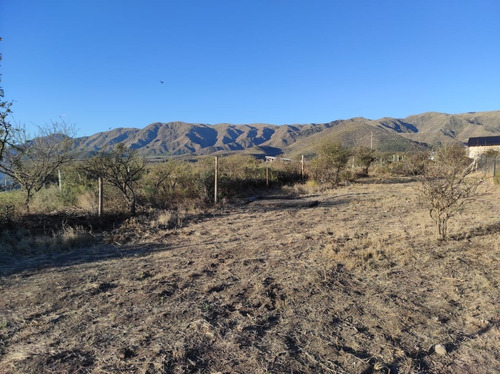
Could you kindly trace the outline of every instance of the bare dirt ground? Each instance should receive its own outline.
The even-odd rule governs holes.
[[[293,198],[266,198],[221,210],[209,216],[199,217],[180,229],[165,230],[136,219],[113,234],[113,244],[59,254],[20,259],[0,267],[4,275],[0,280],[0,373],[434,373],[500,373],[499,289],[500,217],[500,193],[499,188],[467,208],[450,223],[451,240],[439,244],[434,239],[434,229],[427,212],[417,204],[414,181],[367,182],[320,194]],[[123,237],[133,244],[119,245]]]

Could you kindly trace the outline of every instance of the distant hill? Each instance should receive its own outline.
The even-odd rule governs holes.
[[[461,114],[450,114],[431,112],[410,116],[400,120],[387,118],[385,122],[387,126],[393,126],[399,122],[402,127],[406,126],[400,134],[409,139],[427,143],[431,145],[453,141],[466,142],[469,137],[500,135],[500,111],[492,111],[490,112],[472,112]]]
[[[147,156],[171,156],[246,153],[260,155],[274,155],[281,154],[294,155],[315,153],[318,143],[327,139],[339,141],[348,146],[371,146],[382,151],[401,151],[450,142],[466,142],[469,137],[496,135],[500,134],[500,110],[490,112],[475,112],[460,114],[450,114],[431,112],[415,115],[400,119],[386,117],[378,120],[372,120],[361,117],[318,124],[277,125],[267,124],[251,124],[237,125],[224,123],[215,125],[184,123],[186,122],[154,123],[142,129],[134,128],[120,128],[76,139],[77,148],[85,155],[90,155],[102,149],[106,150],[121,142]]]
[[[85,154],[89,155],[101,149],[107,150],[119,143],[123,143],[128,147],[139,150],[140,152],[149,156],[176,156],[188,154],[204,155],[216,153],[253,152],[259,154],[282,154],[286,147],[300,139],[322,131],[331,126],[330,124],[286,125],[281,126],[265,124],[237,125],[229,124],[220,124],[212,125],[177,122],[169,123],[154,123],[143,129],[125,128],[120,128],[86,137],[78,138],[76,142],[77,148]]]

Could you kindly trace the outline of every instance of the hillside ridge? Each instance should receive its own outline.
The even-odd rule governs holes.
[[[220,123],[216,124],[190,123],[180,121],[168,122],[154,122],[143,128],[119,128],[75,139],[77,149],[87,156],[101,150],[108,150],[118,143],[137,150],[142,154],[149,156],[172,156],[247,153],[258,155],[269,154],[286,154],[313,153],[318,142],[328,139],[341,142],[351,147],[360,146],[371,146],[382,151],[403,151],[424,145],[433,146],[449,142],[466,142],[469,137],[496,135],[500,134],[500,111],[453,113],[426,112],[401,118],[384,117],[376,120],[359,117],[336,120],[325,123],[293,124],[278,125],[265,123],[245,124]]]

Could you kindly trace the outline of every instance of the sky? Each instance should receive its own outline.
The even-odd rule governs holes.
[[[31,129],[51,123],[64,121],[77,127],[80,137],[119,127],[142,128],[153,122],[229,123],[238,124],[263,123],[278,124],[319,123],[356,117],[377,119],[385,116],[399,118],[429,111],[452,113],[500,110],[500,0],[348,0],[43,0],[0,0],[0,24],[1,82],[6,98],[13,101],[11,122]]]

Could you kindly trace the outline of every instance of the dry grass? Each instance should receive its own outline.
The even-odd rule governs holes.
[[[122,229],[125,234],[115,233],[114,244],[43,259],[44,269],[12,270],[0,280],[0,373],[108,373],[112,372],[153,373],[493,373],[499,372],[498,281],[499,277],[500,189],[467,208],[450,225],[451,240],[437,244],[433,238],[434,226],[426,211],[417,205],[414,183],[374,183],[363,183],[291,200],[278,196],[192,218],[184,217],[182,225],[172,229],[171,222],[177,219],[166,212],[150,221],[133,220]],[[436,344],[443,344],[447,352],[444,356],[433,352]],[[122,237],[133,244],[120,245]]]
[[[60,229],[49,234],[32,234],[29,230],[22,228],[0,232],[0,256],[19,256],[51,253],[65,251],[76,248],[87,246],[96,241],[92,231],[81,226],[67,226]]]

